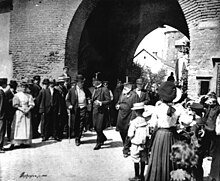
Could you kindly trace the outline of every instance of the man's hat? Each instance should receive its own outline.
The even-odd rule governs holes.
[[[40,77],[41,76],[37,75],[33,77],[33,80],[37,80],[40,81]]]
[[[65,69],[69,69],[69,67],[68,66],[64,66],[63,69],[64,70]]]
[[[42,84],[47,85],[49,85],[49,79],[44,79],[42,83]]]
[[[64,83],[65,82],[65,78],[63,76],[60,76],[59,78],[58,76],[57,83]]]
[[[144,109],[144,102],[139,102],[141,103],[134,103],[132,108],[130,109],[133,110],[137,110]]]
[[[170,81],[166,81],[165,83],[164,81],[158,89],[158,93],[160,97],[163,101],[170,102],[172,102],[176,97],[176,87],[174,83]]]
[[[124,83],[123,93],[125,94],[129,93],[132,89],[132,83],[131,82],[128,82]]]
[[[84,82],[85,80],[84,76],[82,74],[78,74],[77,76],[76,74],[76,78],[75,81],[78,82]]]
[[[13,88],[16,88],[18,84],[17,81],[13,80],[10,80],[9,86]]]
[[[54,79],[49,79],[49,84],[52,85],[56,85],[56,80]]]
[[[95,73],[95,77],[93,77],[93,81],[102,81],[101,73],[100,72],[96,72],[98,73]]]
[[[27,84],[32,85],[33,83],[33,79],[27,79]]]
[[[0,85],[7,84],[7,78],[0,78]]]
[[[138,78],[136,81],[136,84],[140,85],[144,85],[142,84],[144,83],[142,78]]]

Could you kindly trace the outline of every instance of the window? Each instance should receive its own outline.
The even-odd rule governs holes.
[[[199,96],[202,95],[203,95],[207,94],[210,90],[210,83],[212,76],[206,75],[208,76],[197,76],[198,84],[199,88],[198,92]]]
[[[200,83],[200,95],[204,95],[208,93],[209,91],[209,87],[210,83],[211,82],[202,80]]]

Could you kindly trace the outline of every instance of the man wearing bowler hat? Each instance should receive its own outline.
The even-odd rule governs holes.
[[[91,98],[91,94],[90,94],[89,90],[84,88],[84,83],[85,79],[82,74],[78,74],[76,77],[76,86],[71,88],[68,93],[66,97],[66,103],[68,110],[69,108],[71,118],[71,122],[69,126],[70,126],[71,130],[71,137],[74,137],[75,135],[75,142],[76,146],[79,146],[81,143],[81,138],[85,122],[88,102]]]
[[[6,107],[5,109],[5,94],[3,89],[7,87],[7,78],[0,78],[0,153],[4,153],[3,145],[4,143],[4,139],[6,128],[5,111]]]
[[[61,108],[60,115],[58,121],[59,126],[58,130],[58,134],[61,139],[63,137],[64,127],[68,125],[67,123],[68,121],[68,116],[66,104],[65,99],[68,92],[67,88],[64,85],[65,81],[64,77],[58,77],[57,82],[57,88],[55,88],[59,91],[61,100],[60,99]]]
[[[6,112],[5,114],[6,118],[6,122],[7,136],[8,140],[10,140],[11,130],[11,126],[15,112],[15,108],[13,107],[12,102],[14,96],[17,92],[16,90],[18,85],[16,81],[14,80],[10,80],[9,87],[5,93],[6,102],[5,106],[6,108]]]
[[[39,99],[39,112],[42,116],[42,134],[43,138],[42,141],[47,141],[51,135],[57,141],[61,141],[59,137],[58,136],[58,117],[60,114],[60,95],[58,91],[54,87],[56,83],[56,81],[54,80],[50,80],[49,82],[49,86],[47,89],[43,89],[41,97]]]
[[[42,89],[40,85],[40,81],[41,79],[39,75],[37,75],[33,77],[32,94],[32,95],[34,99],[35,105],[33,109],[31,110],[32,116],[31,114],[32,118],[32,126],[33,134],[33,138],[37,138],[40,137],[40,133],[38,131],[38,127],[40,123],[39,105],[39,103],[37,102],[37,98],[41,89]]]
[[[100,74],[96,74],[95,83],[94,82],[95,88],[92,94],[93,112],[93,125],[95,130],[97,134],[96,147],[95,145],[94,150],[99,150],[104,143],[107,139],[103,132],[103,131],[105,128],[106,123],[105,122],[107,114],[108,113],[107,106],[110,102],[111,100],[109,90],[105,87],[102,86],[101,81]]]

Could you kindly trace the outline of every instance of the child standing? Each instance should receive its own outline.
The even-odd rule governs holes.
[[[131,149],[130,147],[131,153],[131,157],[134,163],[135,177],[131,178],[128,179],[131,181],[139,181],[144,180],[144,177],[145,163],[147,160],[147,148],[146,144],[148,139],[149,139],[149,128],[147,123],[145,119],[142,115],[144,111],[144,103],[135,103],[131,109],[135,111],[136,117],[136,118],[131,121],[130,124],[128,131],[128,136],[131,141]]]

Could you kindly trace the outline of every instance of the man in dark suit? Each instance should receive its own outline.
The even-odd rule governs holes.
[[[10,140],[11,130],[11,126],[15,112],[15,108],[13,107],[12,102],[14,95],[14,94],[18,93],[16,91],[18,83],[14,80],[10,80],[9,87],[5,93],[6,105],[5,103],[6,111],[5,115],[6,117],[6,122],[7,136],[8,140]]]
[[[3,149],[4,139],[6,129],[6,125],[5,112],[5,94],[3,89],[7,87],[7,78],[0,78],[0,153],[4,153],[4,147]]]
[[[60,95],[58,91],[54,87],[56,83],[55,80],[50,80],[49,83],[49,88],[45,89],[43,89],[42,93],[39,98],[39,102],[40,106],[39,109],[39,113],[42,114],[43,119],[42,122],[42,133],[43,137],[42,141],[44,141],[48,140],[50,136],[53,136],[54,139],[58,141],[61,141],[59,137],[58,139],[58,117],[60,114],[61,107],[60,106]]]
[[[148,105],[150,103],[150,99],[147,91],[143,89],[144,85],[143,79],[142,78],[138,78],[136,81],[136,87],[135,91],[137,94],[139,98],[138,102],[144,102],[145,105]]]
[[[102,144],[104,144],[104,140],[105,142],[107,139],[103,132],[103,131],[105,128],[106,123],[103,121],[107,120],[105,118],[108,114],[107,106],[110,102],[111,101],[110,94],[108,89],[102,86],[100,78],[97,77],[95,80],[95,88],[92,95],[93,109],[93,125],[95,130],[97,134],[96,147],[95,145],[94,150],[96,150],[100,149]]]
[[[39,103],[37,102],[37,98],[41,89],[42,89],[40,85],[40,81],[41,79],[39,75],[37,75],[33,77],[33,81],[32,90],[31,88],[32,95],[34,99],[35,105],[33,109],[31,110],[32,116],[32,126],[33,134],[33,138],[37,138],[40,137],[40,133],[38,131],[38,127],[40,123],[39,105]]]
[[[60,115],[58,121],[59,128],[58,131],[59,138],[62,138],[63,137],[64,127],[67,126],[68,118],[67,108],[65,99],[68,92],[67,88],[64,85],[65,81],[64,77],[58,77],[57,84],[58,84],[56,88],[59,91],[61,100],[60,105],[61,103],[61,108]]]
[[[75,136],[75,142],[76,146],[79,146],[81,143],[80,139],[81,139],[82,134],[85,122],[88,102],[90,100],[91,96],[89,90],[84,88],[84,79],[83,75],[80,74],[76,76],[76,86],[71,88],[68,93],[66,97],[66,104],[68,109],[69,109],[71,117],[71,123],[70,128],[71,126],[71,132],[72,136]]]

